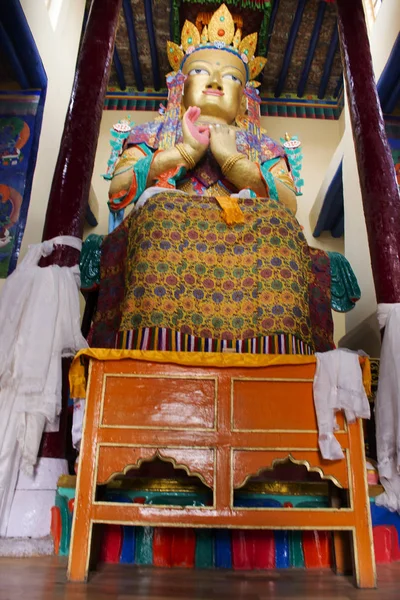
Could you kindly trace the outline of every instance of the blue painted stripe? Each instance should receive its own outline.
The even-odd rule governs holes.
[[[320,99],[324,98],[328,85],[333,63],[336,52],[338,45],[338,30],[337,23],[335,23],[331,39],[328,50],[323,73],[320,84],[319,88],[318,97]]]
[[[18,83],[23,89],[27,89],[31,87],[27,76],[16,52],[15,51],[14,46],[9,36],[2,23],[0,21],[0,47],[2,51],[7,58],[11,67],[14,76]]]
[[[149,44],[150,48],[150,53],[152,65],[153,77],[153,81],[155,90],[158,91],[161,87],[161,82],[160,71],[157,48],[153,21],[152,6],[152,0],[144,0],[144,4],[146,23],[147,27]]]
[[[275,98],[279,97],[282,93],[284,87],[292,56],[296,39],[297,37],[306,3],[306,0],[299,0],[294,18],[292,24],[281,70],[275,92]]]
[[[326,2],[320,2],[310,41],[306,59],[302,73],[300,79],[297,94],[300,98],[304,95],[305,89],[308,79],[309,74],[313,60],[321,29],[325,12],[326,6]]]
[[[340,237],[344,232],[344,213],[343,190],[343,160],[342,160],[327,190],[313,235],[315,237],[319,237],[323,231],[330,231],[333,237]]]
[[[289,532],[284,530],[274,532],[275,546],[275,560],[276,568],[290,568],[290,557],[289,536]]]
[[[377,87],[383,113],[389,113],[393,110],[392,106],[395,105],[398,98],[399,91],[400,71],[400,35],[399,33],[385,67],[381,75]]]
[[[135,527],[131,526],[122,526],[123,534],[123,539],[121,551],[120,562],[124,564],[134,564],[135,560]]]
[[[382,108],[383,112],[390,114],[394,111],[400,99],[400,79],[399,79],[393,89],[388,99]]]
[[[400,150],[400,139],[390,138],[388,138],[389,145],[392,150]]]
[[[0,21],[10,40],[29,83],[28,87],[40,89],[47,87],[47,76],[45,71],[32,34],[19,0],[2,0],[0,3]]]
[[[119,87],[123,92],[126,88],[126,82],[122,63],[120,59],[118,51],[116,46],[115,44],[114,50],[113,61],[117,76]]]
[[[215,568],[221,568],[232,569],[232,559],[231,536],[231,531],[224,529],[216,529],[215,532]]]
[[[133,16],[132,8],[130,0],[123,0],[123,11],[127,29],[132,63],[136,84],[139,91],[143,91],[144,87],[139,60],[139,56]]]

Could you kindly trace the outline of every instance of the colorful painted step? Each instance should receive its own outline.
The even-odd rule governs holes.
[[[396,529],[393,525],[378,525],[373,528],[373,533],[376,564],[386,564],[400,560],[400,553],[398,537]]]
[[[214,567],[214,534],[213,530],[205,529],[197,529],[196,532],[196,540],[195,563],[195,568],[201,569],[210,568]]]

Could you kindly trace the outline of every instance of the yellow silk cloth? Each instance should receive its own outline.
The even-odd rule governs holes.
[[[242,212],[238,203],[237,198],[232,197],[228,197],[216,196],[216,200],[220,206],[223,210],[222,217],[228,226],[245,223],[245,218],[243,212]]]
[[[70,394],[72,398],[84,398],[86,394],[86,385],[85,368],[83,358],[86,356],[92,359],[105,361],[110,360],[132,360],[203,367],[246,367],[289,366],[315,364],[317,358],[313,355],[303,355],[247,354],[196,352],[159,351],[128,350],[93,348],[86,348],[81,350],[75,355],[69,372]],[[360,357],[360,363],[363,373],[363,383],[367,396],[371,396],[371,375],[370,362],[367,357]]]

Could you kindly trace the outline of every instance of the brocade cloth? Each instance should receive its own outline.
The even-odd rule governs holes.
[[[132,212],[114,232],[105,238],[102,249],[102,278],[93,334],[93,346],[115,348],[119,332],[135,331],[145,328],[163,328],[202,338],[238,340],[283,334],[302,340],[312,350],[324,351],[333,348],[333,330],[330,306],[330,286],[329,259],[325,253],[310,249],[295,217],[277,201],[257,198],[238,199],[246,223],[228,227],[222,219],[221,210],[215,199],[198,196],[183,196],[179,191],[154,195],[138,212]]]

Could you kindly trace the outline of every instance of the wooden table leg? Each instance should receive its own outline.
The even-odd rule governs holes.
[[[356,579],[356,583],[359,588],[376,588],[376,570],[372,531],[370,507],[368,492],[366,467],[364,449],[364,439],[361,418],[356,423],[349,425],[349,434],[351,457],[352,487],[351,491],[354,514],[355,527],[353,531],[353,548],[354,570]]]
[[[334,555],[334,572],[338,575],[348,575],[352,573],[351,541],[349,532],[345,531],[332,531]]]
[[[340,531],[332,530],[333,552],[334,563],[333,568],[334,572],[338,575],[350,575],[353,571],[352,557],[351,553],[352,541],[350,532],[346,531]],[[333,482],[330,482],[329,487],[330,506],[335,509],[339,509],[343,507],[341,492]]]
[[[100,402],[98,397],[101,391],[102,369],[97,369],[95,379],[92,383],[87,400],[78,469],[76,492],[69,558],[68,571],[67,577],[70,581],[81,582],[87,581],[92,540],[93,525],[91,520],[92,505],[95,500],[96,488],[95,474],[97,459],[97,443],[100,408]]]

